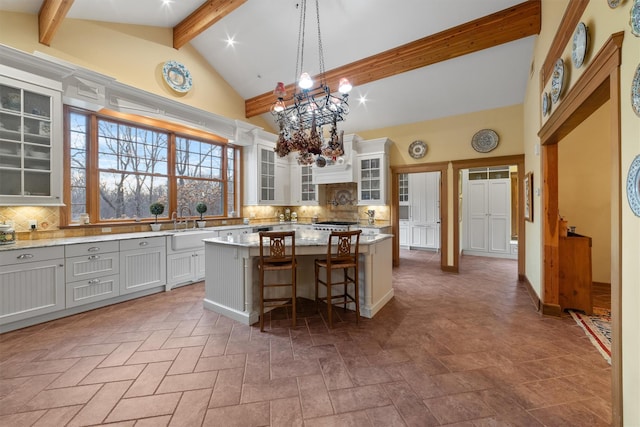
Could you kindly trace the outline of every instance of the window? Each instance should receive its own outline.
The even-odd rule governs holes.
[[[66,112],[69,125],[67,133],[70,164],[68,178],[68,201],[70,222],[78,222],[81,213],[88,212],[92,222],[133,221],[153,218],[148,207],[155,202],[162,202],[166,209],[159,218],[167,219],[175,212],[191,216],[200,215],[194,210],[197,202],[203,202],[208,206],[206,217],[224,217],[237,209],[237,173],[239,157],[238,149],[202,135],[192,136],[186,128],[182,132],[128,122],[102,115],[69,108]]]

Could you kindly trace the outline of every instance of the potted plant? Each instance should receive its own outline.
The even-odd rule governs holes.
[[[199,228],[203,228],[206,226],[206,222],[203,218],[203,214],[207,211],[207,207],[205,203],[203,202],[199,202],[196,206],[196,210],[200,215],[200,219],[197,223]]]
[[[154,215],[155,215],[155,222],[151,224],[151,227],[152,231],[159,231],[161,228],[161,224],[158,223],[158,215],[161,215],[164,211],[164,204],[163,204],[159,202],[156,202],[150,205],[150,213]]]

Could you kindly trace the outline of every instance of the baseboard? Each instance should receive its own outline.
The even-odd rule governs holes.
[[[541,306],[541,301],[534,289],[532,285],[526,276],[527,275],[520,275],[519,274],[518,279],[525,287],[536,309],[539,313]]]
[[[448,266],[442,266],[441,269],[444,272],[454,273],[458,273],[459,272],[458,267],[454,266],[450,266],[446,265]]]
[[[380,300],[379,299],[376,303],[369,307],[363,306],[361,303],[360,310],[360,315],[367,318],[373,318],[378,311],[383,308],[384,305],[394,297],[394,291],[392,287]]]
[[[246,312],[242,312],[215,302],[205,298],[203,301],[203,307],[207,309],[223,315],[239,322],[246,325],[251,325],[255,323],[259,320],[259,316],[258,312],[250,314]]]
[[[542,308],[542,314],[557,317],[561,317],[562,315],[562,309],[560,305],[556,304],[551,304],[543,303]]]
[[[602,282],[597,282],[593,281],[592,284],[593,285],[605,287],[611,287],[611,285],[610,283]]]

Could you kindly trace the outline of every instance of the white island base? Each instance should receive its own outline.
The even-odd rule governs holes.
[[[244,324],[253,324],[259,320],[259,277],[257,267],[259,255],[258,234],[248,234],[237,237],[233,240],[222,238],[205,239],[205,298],[203,303],[205,308],[224,315]],[[359,271],[360,315],[371,319],[394,295],[392,284],[392,235],[374,235],[360,236],[360,267]],[[325,257],[329,232],[311,231],[298,231],[296,235],[296,257],[298,262],[297,277],[297,297],[315,300],[314,259]],[[354,303],[347,307],[354,310]],[[287,281],[284,273],[283,282]]]

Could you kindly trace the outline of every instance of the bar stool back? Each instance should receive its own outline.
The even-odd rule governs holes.
[[[260,254],[258,262],[258,267],[260,278],[260,331],[264,332],[264,322],[265,308],[277,306],[287,307],[292,306],[292,326],[296,327],[296,270],[297,264],[295,254],[295,231],[264,231],[259,233],[260,247]],[[271,272],[278,272],[290,270],[290,282],[283,283],[274,277],[268,281],[264,273]],[[285,287],[291,287],[291,293],[284,296],[281,292],[274,296],[265,299],[265,289],[270,288],[282,288]]]
[[[345,310],[349,302],[355,303],[356,323],[359,323],[359,265],[358,261],[359,249],[359,240],[362,230],[355,231],[331,231],[327,246],[327,259],[316,259],[315,264],[315,288],[316,310],[318,305],[318,301],[323,300],[327,302],[327,313],[329,328],[333,328],[332,315],[332,305],[336,303],[342,303]],[[343,279],[335,281],[332,276],[333,270],[343,270]],[[334,295],[332,288],[336,285],[343,285],[342,294]],[[326,287],[326,297],[319,297],[319,284]],[[320,279],[320,268],[326,270],[325,281]],[[352,294],[348,293],[350,283],[354,289]]]

